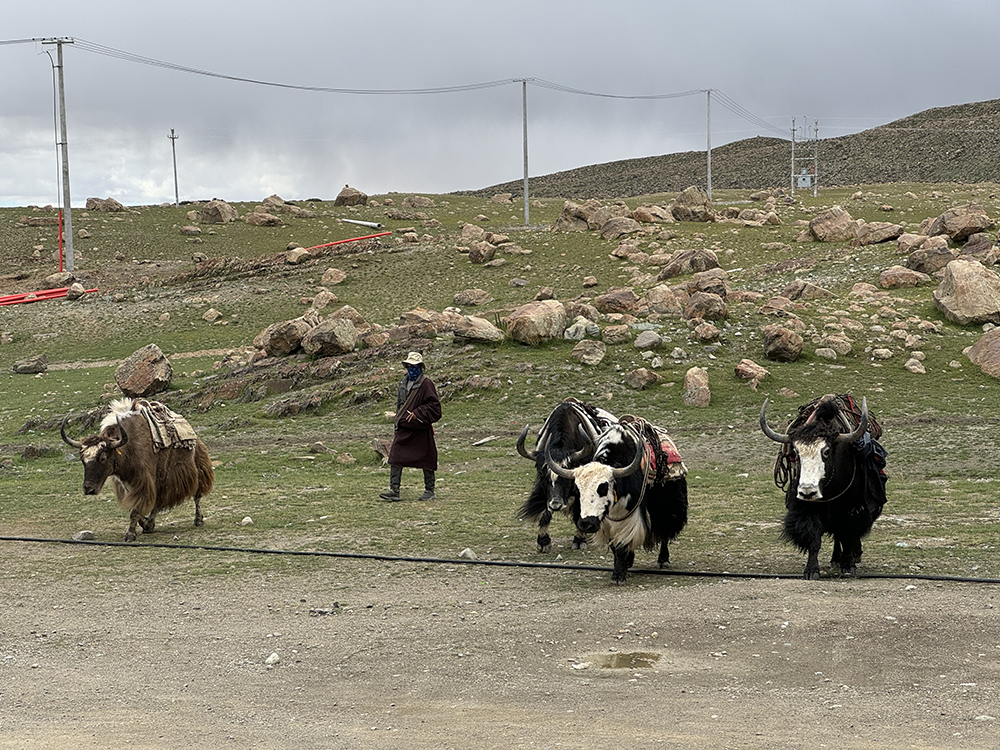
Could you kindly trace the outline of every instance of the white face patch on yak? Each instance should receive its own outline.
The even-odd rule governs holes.
[[[84,464],[91,463],[96,460],[103,446],[103,444],[81,448],[81,458]]]
[[[613,475],[613,468],[605,464],[597,462],[592,462],[576,469],[574,473],[576,482],[580,495],[580,512],[582,518],[595,517],[600,519],[604,517],[614,500],[613,493],[614,480]]]
[[[808,442],[801,442],[795,441],[793,445],[799,457],[800,466],[797,496],[799,500],[814,501],[819,501],[823,500],[820,484],[825,477],[826,461],[830,451],[828,443],[824,438]]]

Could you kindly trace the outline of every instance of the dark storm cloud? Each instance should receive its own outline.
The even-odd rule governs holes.
[[[473,2],[465,1],[353,3],[178,2],[155,5],[99,1],[24,3],[4,12],[4,40],[62,34],[160,61],[225,75],[306,86],[381,90],[438,87],[531,77],[593,92],[635,96],[717,88],[771,128],[737,115],[717,101],[712,110],[713,145],[789,128],[791,117],[818,118],[824,137],[854,132],[931,107],[998,97],[990,68],[960,50],[990,50],[1000,10],[989,0],[941,3],[912,0],[748,3],[732,0],[699,5],[671,2]],[[166,69],[67,47],[65,57],[74,203],[109,194],[128,204],[168,201],[174,196],[168,132],[175,127],[182,198],[259,199],[275,191],[285,197],[332,197],[346,182],[372,193],[392,190],[437,192],[480,187],[521,177],[521,86],[517,83],[476,91],[430,95],[371,95],[318,93],[263,86]],[[533,175],[634,156],[705,149],[705,96],[643,101],[590,97],[528,86],[530,167]],[[0,205],[57,202],[51,68],[41,45],[3,45],[0,56]]]

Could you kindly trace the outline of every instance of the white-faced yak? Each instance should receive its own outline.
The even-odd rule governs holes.
[[[535,462],[536,470],[535,482],[529,496],[518,512],[518,518],[538,522],[537,550],[545,554],[552,548],[549,527],[553,513],[561,511],[573,518],[575,525],[579,518],[578,492],[573,481],[555,474],[548,466],[549,461],[568,469],[582,464],[589,460],[594,450],[593,439],[606,427],[618,421],[614,414],[569,397],[555,407],[540,429],[534,451],[526,450],[525,443],[529,427],[525,426],[517,441],[517,451],[523,457]],[[573,549],[587,549],[587,535],[576,526],[572,545]]]
[[[76,440],[66,436],[67,415],[61,424],[61,434],[64,441],[78,450],[84,469],[83,494],[98,495],[108,478],[112,479],[118,503],[129,516],[129,525],[125,537],[126,542],[136,541],[137,524],[146,533],[154,532],[156,513],[175,507],[189,498],[194,498],[195,510],[194,526],[202,526],[204,522],[199,500],[213,489],[214,470],[206,447],[186,421],[160,403],[125,398],[111,403],[111,411],[101,423],[99,434]]]
[[[688,508],[686,470],[672,441],[665,432],[640,419],[624,415],[619,423],[610,425],[597,439],[592,461],[575,468],[566,468],[552,461],[547,464],[552,472],[575,483],[579,494],[580,518],[577,525],[584,532],[598,534],[597,540],[608,544],[614,556],[612,583],[624,584],[638,548],[653,549],[659,544],[658,566],[662,568],[670,561],[668,543],[676,537],[686,524]]]
[[[834,545],[831,566],[838,566],[842,575],[854,576],[862,553],[862,538],[868,534],[886,502],[884,465],[886,453],[876,439],[881,436],[881,428],[869,412],[864,398],[859,412],[851,396],[829,394],[800,407],[798,417],[790,424],[785,433],[779,433],[768,426],[766,419],[767,398],[760,413],[760,426],[765,435],[782,445],[775,468],[775,484],[786,491],[786,509],[782,537],[808,554],[804,577],[811,580],[819,579],[820,571],[818,558],[823,535],[833,535]]]

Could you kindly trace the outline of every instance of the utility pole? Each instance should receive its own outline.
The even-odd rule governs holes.
[[[41,40],[43,44],[55,44],[57,48],[57,71],[58,101],[60,128],[60,139],[59,143],[61,155],[65,253],[65,267],[69,272],[74,270],[73,234],[72,225],[70,178],[69,167],[67,126],[64,85],[63,44],[71,44],[75,41],[71,38],[53,38]]]
[[[522,108],[523,130],[523,201],[524,223],[526,227],[530,225],[529,194],[528,140],[527,97],[526,89],[527,79],[520,79],[522,84]]]
[[[792,118],[791,137],[791,197],[794,198],[796,185],[796,159],[795,155],[796,135],[796,119]]]
[[[176,141],[179,136],[176,136],[173,128],[171,128],[170,135],[166,137],[171,140],[173,160],[173,169],[175,189],[175,207],[179,207],[179,198],[177,172],[176,149]]]
[[[707,98],[707,194],[710,201],[712,198],[712,169],[711,158],[712,154],[711,137],[711,97],[712,89],[706,90]]]

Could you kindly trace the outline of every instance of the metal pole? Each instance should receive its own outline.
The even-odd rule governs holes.
[[[523,127],[523,199],[524,225],[529,227],[530,223],[529,196],[529,178],[528,155],[528,129],[527,106],[527,96],[526,89],[527,79],[522,79],[522,105]]]
[[[64,212],[65,242],[65,268],[72,273],[74,269],[74,259],[69,166],[67,125],[64,86],[63,43],[73,43],[73,39],[55,39],[44,43],[55,43],[57,47],[58,91],[60,130],[60,143],[62,167],[62,181]]]
[[[794,117],[792,121],[791,136],[791,196],[793,199],[795,195],[796,179],[795,143],[796,133],[796,121]]]
[[[168,137],[171,141],[173,160],[173,169],[175,189],[175,207],[179,207],[179,198],[177,172],[176,151],[175,143],[179,136],[176,136],[172,127]]]
[[[712,198],[712,187],[711,140],[711,90],[706,90],[707,98],[707,193],[710,201]]]
[[[813,168],[813,197],[817,197],[818,191],[818,119],[814,121],[814,145]]]

